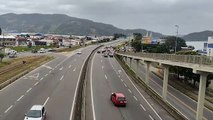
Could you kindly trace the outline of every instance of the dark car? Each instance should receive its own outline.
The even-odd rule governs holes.
[[[112,93],[110,99],[112,101],[115,106],[126,106],[127,102],[125,97],[123,93]]]
[[[39,52],[35,49],[32,49],[31,51],[32,53],[36,53]]]

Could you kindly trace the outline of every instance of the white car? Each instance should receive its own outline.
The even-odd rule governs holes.
[[[24,120],[45,120],[46,114],[46,113],[45,109],[43,105],[33,105],[29,111],[25,114],[25,116]]]
[[[80,51],[75,52],[78,54],[82,54],[82,52]]]
[[[39,48],[41,49],[37,52],[41,53],[45,53],[47,51],[43,48]]]

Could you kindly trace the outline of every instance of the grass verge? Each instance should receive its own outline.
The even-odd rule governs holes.
[[[11,79],[15,78],[13,79],[17,79],[20,78],[16,76],[20,76],[21,78],[20,73],[21,75],[24,71],[26,73],[31,71],[36,68],[42,64],[44,64],[44,63],[49,61],[53,59],[53,57],[45,56],[29,56],[31,57],[26,57],[14,59],[15,60],[6,61],[0,64],[1,67],[0,68],[1,73],[0,76],[1,74],[0,81],[0,89],[4,88],[1,86],[5,86],[4,87],[6,86],[1,84],[8,83],[8,84],[12,82],[7,82],[10,80],[13,82],[14,81],[16,80],[11,80]],[[23,65],[23,61],[26,61],[25,65],[24,63]],[[4,70],[10,70],[6,72],[2,72],[4,71],[6,71]]]

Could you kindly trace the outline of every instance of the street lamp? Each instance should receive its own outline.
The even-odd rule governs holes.
[[[176,34],[175,47],[175,55],[177,51],[177,43],[178,33],[179,25],[175,25],[175,26],[177,29]]]

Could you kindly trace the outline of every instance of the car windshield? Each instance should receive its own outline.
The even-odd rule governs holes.
[[[37,118],[41,117],[41,111],[37,110],[31,110],[27,113],[27,117],[33,118]]]
[[[118,100],[121,101],[125,101],[125,98],[123,97],[119,97]]]

